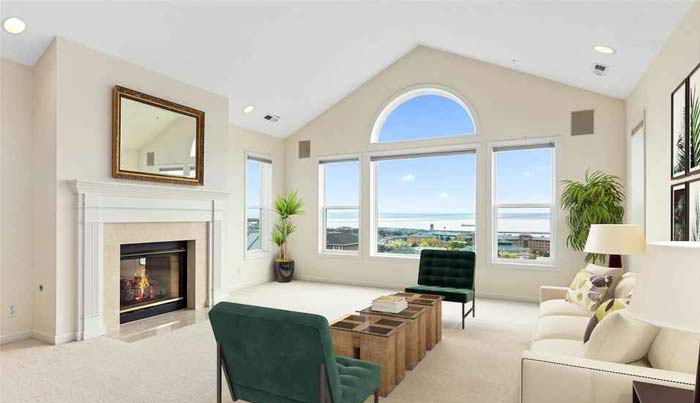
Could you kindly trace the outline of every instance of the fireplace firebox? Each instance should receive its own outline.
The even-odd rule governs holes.
[[[120,268],[120,323],[124,323],[177,310],[186,308],[187,298],[186,266],[187,262],[187,241],[182,241],[170,242],[144,243],[121,245]]]

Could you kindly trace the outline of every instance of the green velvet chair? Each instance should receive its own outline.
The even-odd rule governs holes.
[[[466,251],[426,250],[421,251],[419,267],[418,285],[406,288],[406,292],[438,295],[443,296],[445,301],[462,303],[462,329],[464,329],[465,319],[470,313],[475,317],[475,252]],[[465,313],[465,303],[472,302],[470,310]]]
[[[217,402],[221,402],[222,384],[222,369],[233,400],[241,399],[254,403],[362,403],[374,393],[374,402],[378,402],[378,390],[381,379],[381,368],[375,363],[334,355],[328,322],[323,316],[226,302],[221,302],[209,311],[209,317],[217,344]]]

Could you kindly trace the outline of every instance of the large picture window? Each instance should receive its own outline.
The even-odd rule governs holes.
[[[494,146],[493,151],[492,171],[493,177],[493,241],[493,257],[495,262],[546,264],[553,263],[554,248],[552,214],[554,203],[555,148],[553,143],[509,146]]]
[[[320,243],[319,248],[322,253],[359,254],[359,213],[360,171],[359,157],[339,160],[320,160],[319,165],[319,181]]]
[[[476,153],[472,151],[452,151],[427,154],[417,154],[372,157],[372,169],[374,177],[374,201],[372,254],[379,255],[418,256],[423,249],[474,250],[476,229]]]
[[[268,159],[249,155],[246,157],[245,180],[245,227],[246,253],[249,254],[269,250],[270,206],[272,190],[271,185],[271,178],[272,162]]]

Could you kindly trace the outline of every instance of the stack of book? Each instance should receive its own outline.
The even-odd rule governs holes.
[[[391,313],[397,313],[402,311],[408,307],[406,299],[402,297],[392,296],[383,296],[373,300],[372,306],[372,310],[377,311]]]

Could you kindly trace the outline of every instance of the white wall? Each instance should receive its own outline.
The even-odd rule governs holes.
[[[665,46],[649,67],[643,78],[639,81],[626,101],[628,134],[640,122],[646,110],[646,200],[645,217],[647,237],[649,241],[670,241],[670,188],[672,183],[670,179],[671,161],[671,120],[670,105],[671,93],[700,62],[700,3],[696,3],[671,35]]]
[[[34,219],[33,232],[21,235],[30,240],[22,243],[22,252],[34,255],[34,276],[30,276],[28,294],[33,296],[33,315],[23,316],[22,322],[7,330],[31,328],[35,337],[48,342],[57,343],[73,340],[77,317],[77,238],[76,196],[69,185],[71,180],[120,181],[111,177],[112,87],[117,84],[202,110],[205,114],[205,189],[232,193],[224,211],[224,253],[222,257],[223,273],[216,274],[223,292],[271,279],[271,255],[254,260],[245,260],[243,253],[243,190],[244,155],[247,150],[270,156],[274,162],[274,192],[279,193],[283,188],[283,140],[230,126],[228,122],[228,99],[194,87],[119,59],[58,38],[32,68],[10,66],[16,70],[29,72],[27,80],[14,80],[12,91],[2,91],[3,113],[8,105],[20,108],[12,97],[17,91],[26,91],[31,99],[29,112],[17,113],[17,120],[3,120],[3,165],[12,162],[4,155],[13,149],[24,162],[31,162],[33,178],[22,182],[30,187],[20,199],[12,197],[7,209],[15,209],[19,199]],[[5,220],[5,188],[15,185],[4,178],[13,170],[3,169],[3,214],[2,229],[3,251],[11,245],[3,242],[16,231],[14,223]],[[6,127],[14,132],[16,126],[30,133],[19,142],[13,137],[6,148]],[[16,276],[14,266],[7,283],[8,263],[2,253],[2,287],[11,285]],[[32,304],[22,301],[20,311],[32,310]],[[5,334],[5,319],[3,315],[1,336]],[[32,119],[24,116],[34,110]],[[3,314],[6,304],[3,291]],[[38,291],[40,283],[44,290]]]
[[[0,128],[1,132],[0,147],[1,152],[0,171],[0,221],[1,225],[0,236],[0,324],[0,344],[29,336],[32,330],[34,269],[32,244],[33,230],[32,209],[26,206],[32,202],[32,146],[32,106],[33,84],[31,68],[0,59]],[[15,314],[10,313],[11,308]]]
[[[368,256],[369,206],[369,168],[367,153],[372,150],[401,147],[396,145],[369,145],[370,132],[375,118],[383,105],[407,88],[427,84],[444,86],[460,94],[469,102],[476,117],[479,134],[478,138],[467,140],[446,139],[431,141],[421,145],[443,145],[475,140],[479,148],[478,169],[482,178],[478,186],[477,265],[477,289],[480,294],[518,299],[535,299],[540,284],[568,285],[576,271],[583,266],[583,254],[570,251],[565,246],[565,214],[559,210],[554,213],[557,233],[554,241],[557,255],[556,268],[527,268],[520,266],[490,264],[486,259],[486,235],[490,209],[487,203],[487,145],[493,141],[547,137],[556,137],[558,142],[556,175],[558,181],[565,179],[582,179],[586,169],[600,169],[625,178],[625,104],[619,100],[489,64],[420,46],[382,72],[291,136],[286,142],[286,190],[297,190],[306,203],[306,214],[296,220],[299,230],[291,238],[291,252],[297,263],[297,272],[302,279],[398,287],[414,284],[417,278],[417,259],[375,258]],[[316,157],[349,153],[363,153],[361,215],[364,244],[362,258],[327,258],[318,254],[317,170]],[[595,135],[570,137],[570,112],[595,108]],[[311,139],[312,159],[297,159],[297,141]],[[558,182],[557,195],[562,190]]]

